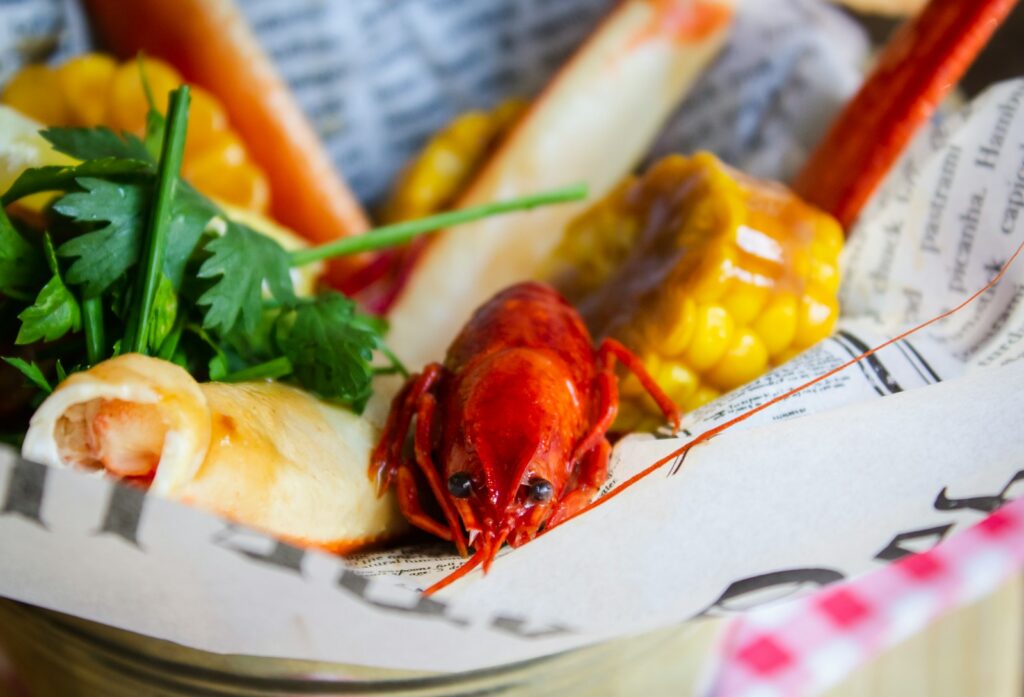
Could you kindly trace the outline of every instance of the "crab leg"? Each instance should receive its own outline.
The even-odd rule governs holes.
[[[857,93],[840,114],[796,178],[794,188],[803,198],[831,213],[847,229],[915,132],[931,115],[940,102],[959,79],[1015,4],[1017,0],[931,0],[921,13],[901,28],[884,49],[873,71]]]
[[[577,182],[586,182],[592,197],[601,196],[636,165],[676,106],[723,44],[731,23],[734,0],[626,0],[617,5],[529,108],[455,205],[459,208]],[[436,234],[414,265],[389,314],[391,343],[405,364],[415,368],[438,358],[475,309],[498,290],[521,280],[540,277],[543,262],[557,244],[568,221],[578,213],[584,204],[567,204],[466,225]]]

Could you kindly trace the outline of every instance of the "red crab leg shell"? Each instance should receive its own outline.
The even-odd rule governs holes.
[[[993,33],[1015,4],[1017,0],[932,0],[921,13],[901,28],[884,49],[873,71],[858,92],[842,111],[794,181],[794,188],[803,198],[831,213],[847,229],[915,132],[932,114],[939,103],[955,85]]]

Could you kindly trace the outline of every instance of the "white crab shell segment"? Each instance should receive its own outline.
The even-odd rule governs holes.
[[[345,552],[400,534],[407,527],[391,494],[378,497],[368,474],[369,457],[380,433],[365,419],[295,388],[273,382],[198,384],[183,368],[158,359],[132,354],[114,358],[68,378],[45,400],[33,416],[23,447],[23,456],[54,466],[83,468],[149,484],[150,492],[201,507],[303,545]]]

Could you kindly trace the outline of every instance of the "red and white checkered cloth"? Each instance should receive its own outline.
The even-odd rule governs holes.
[[[719,665],[707,692],[708,697],[794,697],[814,694],[843,680],[852,670],[880,652],[919,631],[946,612],[986,596],[1024,566],[1024,497],[1002,507],[977,524],[951,537],[929,551],[907,557],[851,581],[835,584],[808,597],[750,612],[732,623],[725,636]]]

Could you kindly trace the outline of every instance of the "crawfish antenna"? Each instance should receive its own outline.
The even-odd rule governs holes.
[[[488,547],[481,545],[470,558],[454,571],[423,591],[423,594],[429,596],[444,588],[463,577],[482,563],[487,556]]]
[[[482,565],[485,574],[489,569],[491,564],[508,536],[508,531],[496,537],[480,535],[477,539],[481,541],[471,557],[456,570],[425,590],[423,595],[430,595],[463,577],[478,566]]]

